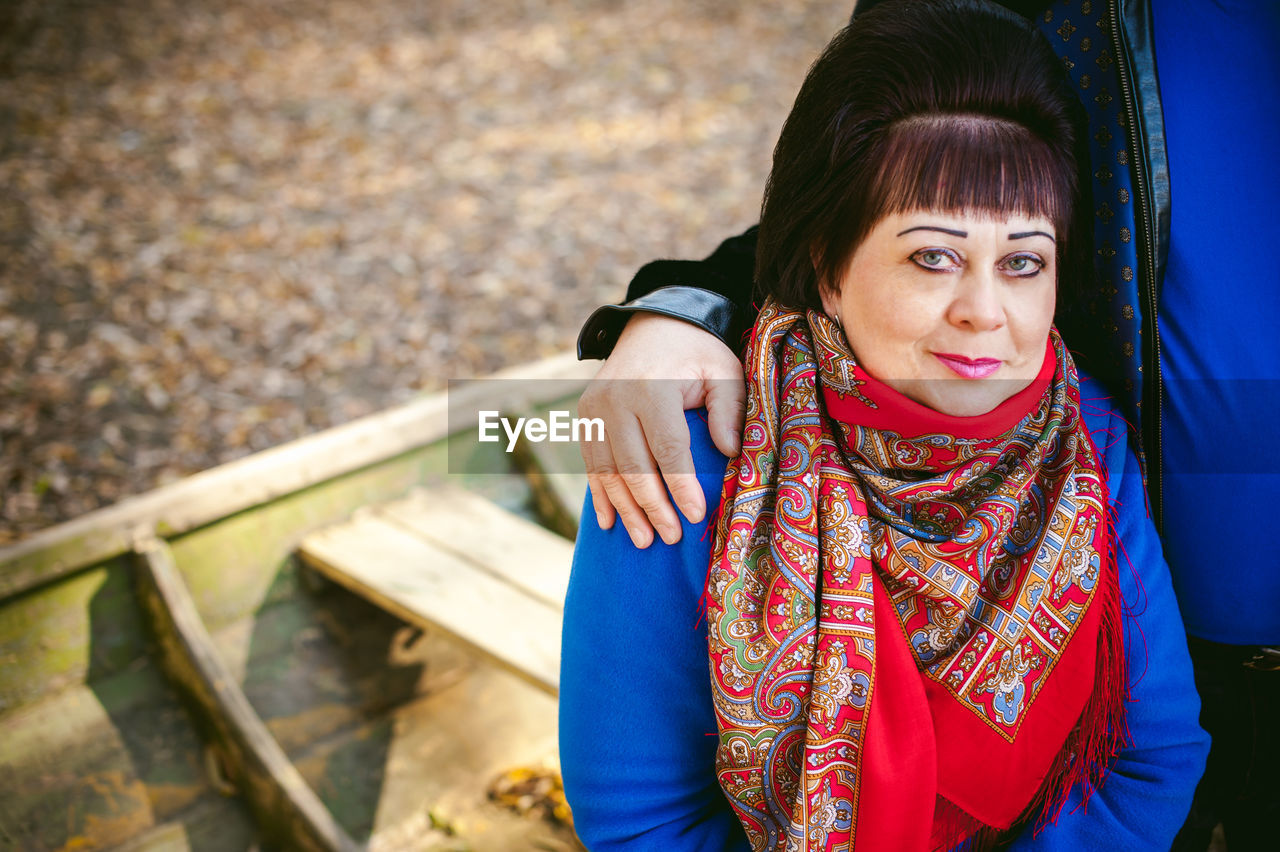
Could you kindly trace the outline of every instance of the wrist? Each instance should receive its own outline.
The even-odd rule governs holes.
[[[578,339],[578,356],[580,360],[608,358],[628,322],[635,314],[655,314],[685,321],[714,335],[736,352],[745,326],[737,308],[731,300],[717,293],[697,287],[677,285],[660,288],[623,305],[604,305],[594,311],[583,326]]]

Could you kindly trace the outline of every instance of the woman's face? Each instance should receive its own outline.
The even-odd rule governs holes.
[[[823,293],[824,311],[840,320],[858,363],[870,374],[912,399],[948,415],[971,416],[986,413],[1029,385],[1041,369],[1054,310],[1057,280],[1055,230],[1049,220],[1017,214],[998,220],[986,214],[916,210],[883,218],[856,249],[836,287]]]

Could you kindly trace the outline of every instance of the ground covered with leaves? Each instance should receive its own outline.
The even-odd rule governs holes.
[[[619,299],[634,268],[657,256],[699,256],[755,221],[772,145],[806,67],[845,19],[852,3],[574,0],[152,0],[17,0],[0,15],[0,544],[182,476],[397,403],[446,383],[567,350],[592,306]]]

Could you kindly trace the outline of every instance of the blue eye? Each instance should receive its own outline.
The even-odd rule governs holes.
[[[1002,264],[1003,268],[1015,277],[1034,277],[1044,268],[1045,263],[1037,257],[1032,255],[1015,255],[1006,259]]]
[[[959,258],[952,252],[944,249],[928,248],[917,251],[911,256],[911,260],[924,269],[935,271],[945,271],[959,266]]]

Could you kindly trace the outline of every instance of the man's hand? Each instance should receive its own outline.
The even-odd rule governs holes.
[[[612,353],[579,402],[578,415],[604,419],[606,441],[580,443],[595,509],[600,526],[608,530],[618,514],[637,548],[651,544],[655,527],[665,542],[672,545],[681,538],[681,525],[663,487],[663,480],[683,515],[695,524],[705,516],[705,501],[694,473],[689,432],[682,411],[705,404],[708,410],[710,436],[721,452],[732,457],[738,452],[745,407],[745,387],[741,362],[720,339],[690,323],[656,314],[640,313],[629,320]]]

